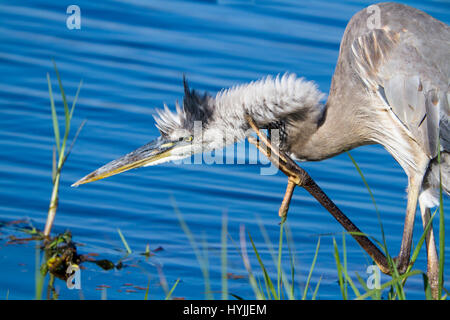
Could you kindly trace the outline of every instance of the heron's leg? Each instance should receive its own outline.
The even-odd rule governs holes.
[[[409,264],[411,248],[413,231],[414,224],[418,198],[423,178],[419,174],[415,174],[409,177],[408,192],[408,196],[406,213],[401,246],[399,254],[395,259],[398,271],[401,274],[405,272]]]
[[[249,142],[253,144],[273,163],[282,171],[288,176],[288,182],[285,194],[281,205],[279,211],[279,216],[285,221],[287,214],[295,186],[302,185],[303,180],[300,178],[305,176],[303,175],[299,175],[293,170],[288,169],[287,156],[279,154],[277,150],[273,150],[271,145],[265,147],[264,143],[257,140],[252,137],[248,137]],[[262,138],[261,140],[265,141],[270,144],[264,135],[258,129],[257,134]]]
[[[333,216],[352,236],[358,243],[373,259],[383,273],[390,274],[390,269],[387,260],[383,253],[372,242],[366,235],[359,230],[321,189],[308,174],[289,157],[285,154],[280,152],[279,156],[274,156],[279,153],[277,149],[272,149],[273,152],[269,153],[267,149],[263,145],[267,140],[263,133],[261,133],[251,118],[246,119],[260,138],[261,137],[262,142],[258,141],[252,137],[248,137],[249,142],[253,143],[262,152],[284,173],[289,177],[287,190],[281,207],[279,213],[283,214],[283,219],[285,219],[294,188],[297,185],[304,187],[322,206],[330,212]],[[270,148],[270,143],[266,146]]]
[[[256,133],[260,140],[262,141],[263,145],[267,146],[267,150],[263,152],[266,156],[271,157],[273,151],[277,158],[282,160],[283,162],[287,162],[286,158],[283,154],[279,152],[278,148],[275,148],[267,138],[260,130],[253,120],[250,116],[246,116],[246,119],[255,133]],[[258,148],[261,149],[260,145],[257,145]]]
[[[385,256],[372,242],[365,234],[356,227],[352,222],[334,203],[321,189],[308,174],[287,156],[285,156],[288,162],[286,163],[282,162],[277,158],[273,158],[268,155],[267,149],[261,146],[261,143],[252,137],[248,137],[249,142],[253,143],[262,152],[284,173],[289,177],[288,181],[288,185],[284,199],[279,211],[280,216],[285,220],[294,188],[297,185],[304,187],[326,210],[330,212],[333,216],[358,243],[372,258],[379,267],[382,272],[386,274],[390,274],[390,270],[389,265]],[[292,166],[291,162],[296,165]]]
[[[426,236],[427,260],[427,275],[433,299],[439,299],[438,287],[439,277],[439,261],[436,246],[432,223]],[[419,197],[419,202],[423,224],[424,230],[430,220],[430,209],[421,202]]]
[[[288,178],[288,183],[283,201],[280,207],[279,212],[279,216],[284,219],[286,218],[292,196],[296,185],[295,181],[296,180],[291,177]]]

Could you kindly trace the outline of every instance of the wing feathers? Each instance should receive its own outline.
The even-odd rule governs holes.
[[[355,62],[355,70],[369,92],[377,92],[395,117],[402,123],[410,137],[416,141],[422,149],[431,159],[437,155],[438,136],[441,135],[441,143],[445,144],[443,148],[448,148],[449,133],[448,126],[448,84],[442,84],[442,69],[433,61],[421,54],[421,44],[413,39],[414,35],[405,35],[385,29],[375,29],[357,38],[352,45],[352,52]]]

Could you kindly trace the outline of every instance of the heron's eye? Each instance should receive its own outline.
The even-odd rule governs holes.
[[[184,140],[187,142],[191,142],[193,140],[193,136],[187,136],[189,137],[185,137]]]

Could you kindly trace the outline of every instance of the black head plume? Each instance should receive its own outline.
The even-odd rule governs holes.
[[[184,96],[183,98],[182,109],[177,100],[176,105],[176,113],[170,111],[166,104],[164,106],[164,110],[156,109],[158,117],[155,117],[156,125],[162,136],[170,136],[175,131],[179,129],[184,129],[192,133],[195,121],[201,121],[204,127],[210,120],[212,116],[214,107],[214,99],[205,92],[203,95],[199,94],[194,90],[189,88],[188,82],[184,74],[183,76]]]

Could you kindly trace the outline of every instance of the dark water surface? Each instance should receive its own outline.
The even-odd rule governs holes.
[[[0,1],[0,221],[9,221],[27,218],[38,228],[44,227],[51,190],[51,164],[54,141],[46,76],[47,71],[52,75],[54,92],[58,93],[51,60],[55,58],[70,102],[74,96],[79,81],[83,78],[84,83],[74,117],[72,135],[83,120],[87,122],[63,171],[60,192],[60,199],[54,233],[70,229],[81,253],[95,252],[116,262],[124,256],[124,247],[116,230],[120,228],[134,253],[124,260],[125,267],[121,270],[103,271],[95,265],[86,263],[82,275],[82,297],[90,299],[105,297],[109,299],[143,299],[144,291],[124,284],[146,287],[150,280],[149,298],[156,299],[164,298],[158,273],[159,265],[169,285],[180,279],[173,296],[200,299],[204,297],[203,277],[194,253],[178,221],[174,208],[174,201],[199,242],[207,242],[211,284],[215,297],[220,298],[220,236],[222,213],[227,212],[230,237],[237,243],[241,224],[251,233],[270,271],[274,271],[258,222],[264,224],[273,244],[278,241],[278,210],[287,179],[281,172],[274,176],[260,175],[261,165],[186,165],[168,164],[135,170],[77,188],[70,188],[71,184],[97,167],[140,146],[159,135],[151,115],[166,102],[171,106],[183,96],[181,80],[184,72],[193,87],[214,93],[222,88],[289,71],[316,81],[324,92],[328,91],[338,54],[340,39],[351,15],[371,3],[364,1],[239,1],[172,1],[142,0],[98,2],[81,0],[76,3],[82,10],[81,30],[69,30],[66,26],[66,7],[73,3],[50,1]],[[333,234],[341,244],[342,227],[304,191],[295,191],[288,222],[295,244],[297,264],[296,287],[301,290],[311,263],[319,234],[324,234],[312,283],[313,287],[322,276],[319,298],[340,299],[332,242]],[[400,246],[406,201],[406,176],[390,155],[381,146],[368,146],[351,151],[364,173],[377,201],[391,252],[396,255]],[[307,163],[303,166],[337,204],[365,232],[381,240],[379,223],[369,195],[348,156],[344,154],[319,163]],[[0,232],[0,299],[30,299],[35,297],[35,244],[6,245],[7,236],[15,231],[4,227]],[[347,236],[348,268],[352,277],[357,271],[365,280],[368,260],[354,240]],[[448,24],[450,20],[450,6],[444,1],[406,1]],[[228,249],[229,271],[237,275],[247,274],[234,242],[230,240]],[[229,291],[246,298],[255,297],[246,278],[229,280]],[[415,277],[408,283],[407,298],[423,298],[422,277]],[[61,299],[78,299],[81,292],[67,289],[64,282],[56,280]],[[164,248],[148,260],[138,254],[144,251],[147,244],[152,248]],[[418,269],[426,270],[425,250],[421,251],[417,265]],[[418,213],[414,241],[418,241],[421,231],[421,221]],[[62,116],[61,99],[57,99],[57,108]],[[253,268],[258,270],[256,259],[251,255]],[[99,290],[99,284],[111,287]]]

